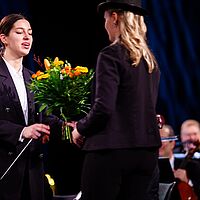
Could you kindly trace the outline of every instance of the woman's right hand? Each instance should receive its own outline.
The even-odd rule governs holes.
[[[177,178],[182,181],[186,183],[188,183],[189,179],[188,179],[186,170],[184,169],[176,169],[178,170],[174,170],[174,174],[175,178]]]
[[[22,134],[23,138],[25,138],[38,139],[44,135],[44,134],[49,136],[50,134],[50,127],[49,125],[41,124],[35,124],[25,127]]]

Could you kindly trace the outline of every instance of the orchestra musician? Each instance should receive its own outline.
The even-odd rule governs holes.
[[[178,161],[174,167],[175,169],[174,174],[176,178],[187,184],[191,187],[198,198],[195,199],[200,199],[200,155],[198,151],[199,151],[200,137],[200,123],[196,120],[192,119],[188,119],[183,122],[181,126],[180,133],[180,138],[183,145],[183,150],[186,156],[180,163],[178,166]],[[182,188],[179,192],[183,192],[187,190]]]

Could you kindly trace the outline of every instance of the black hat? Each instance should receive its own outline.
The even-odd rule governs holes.
[[[149,13],[146,10],[141,7],[141,1],[139,0],[108,0],[105,2],[100,3],[97,7],[97,11],[100,13],[105,13],[103,12],[109,9],[121,9],[126,11],[130,11],[134,13],[135,14],[142,15],[146,15]]]

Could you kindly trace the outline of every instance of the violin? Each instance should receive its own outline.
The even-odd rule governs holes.
[[[182,200],[198,200],[198,198],[193,189],[188,183],[178,180],[177,181],[177,188],[178,188],[181,199]],[[200,142],[198,141],[197,141],[193,142],[193,143],[195,147],[195,148],[190,149],[188,152],[188,153],[182,162],[179,168],[184,169],[185,169],[187,164],[189,160],[191,160],[195,152],[199,151],[200,149]]]

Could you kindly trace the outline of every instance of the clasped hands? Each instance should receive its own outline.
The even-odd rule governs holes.
[[[24,138],[36,139],[40,139],[41,137],[42,143],[47,143],[49,141],[50,131],[50,127],[51,126],[39,123],[38,123],[36,124],[35,124],[28,126],[23,129],[22,136]],[[73,143],[79,147],[80,148],[82,147],[84,140],[85,137],[81,135],[78,131],[76,127],[76,123],[78,123],[73,121],[71,122],[66,122],[66,126],[67,125],[73,128],[72,135],[72,139]]]

